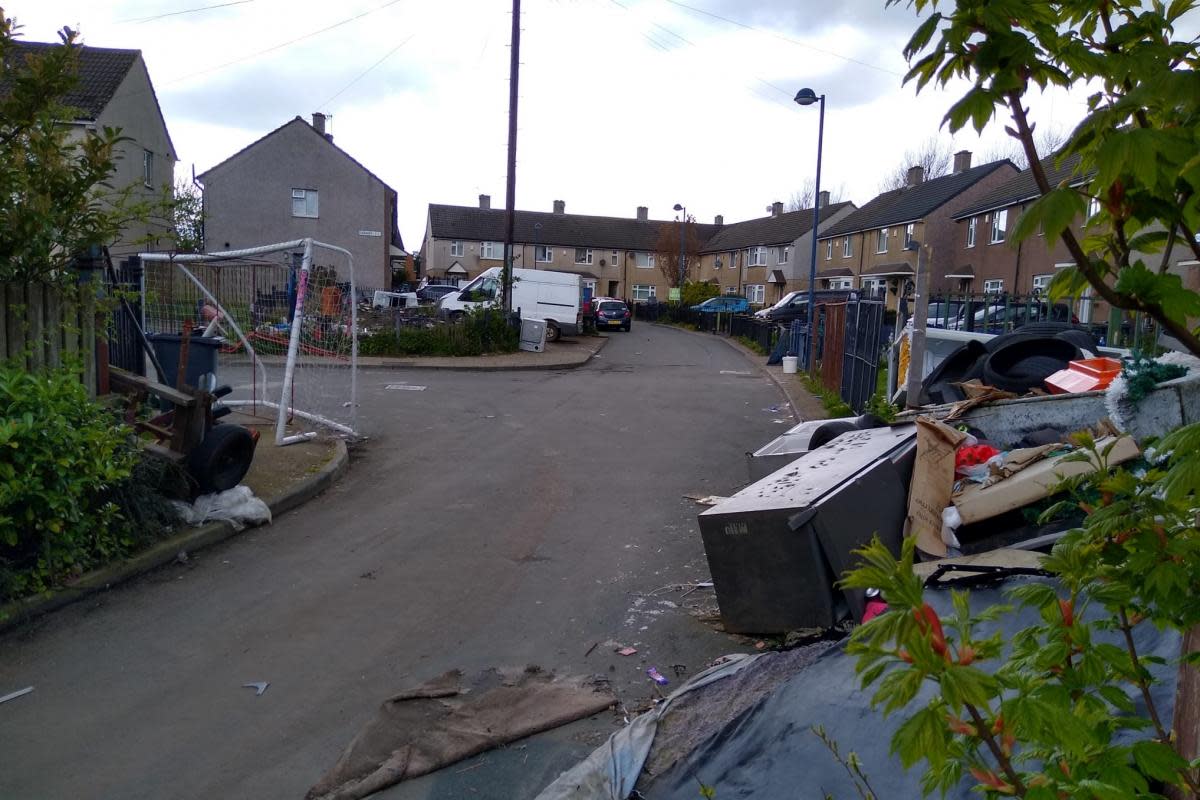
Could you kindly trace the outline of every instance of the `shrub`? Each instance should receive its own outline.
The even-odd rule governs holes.
[[[117,505],[108,497],[113,485],[129,477],[137,457],[131,435],[108,410],[89,399],[74,374],[65,370],[32,374],[9,367],[0,367],[0,597],[7,598],[44,590],[63,579],[119,555],[127,545]]]
[[[360,338],[359,354],[369,356],[392,356],[415,355],[438,356],[473,356],[497,352],[514,352],[519,346],[519,331],[508,323],[503,313],[495,309],[482,308],[471,311],[459,323],[425,328],[403,328],[398,331],[382,331]]]

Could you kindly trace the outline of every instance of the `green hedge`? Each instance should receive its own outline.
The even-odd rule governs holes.
[[[428,328],[403,328],[399,331],[382,331],[362,337],[359,342],[359,354],[366,356],[408,356],[417,355],[440,356],[476,356],[489,353],[515,352],[519,345],[519,331],[509,325],[501,312],[491,309],[481,309],[470,312],[459,323],[438,325]]]

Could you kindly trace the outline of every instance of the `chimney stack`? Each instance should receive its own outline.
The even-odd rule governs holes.
[[[772,216],[778,216],[782,215],[784,207],[783,202],[779,201],[772,202],[771,211]]]
[[[479,194],[479,208],[483,210],[490,210],[490,195],[484,194]]]
[[[955,174],[963,172],[971,168],[972,154],[970,150],[962,150],[954,154],[954,160],[953,171]]]
[[[553,214],[565,214],[565,201],[561,200],[553,200]]]
[[[637,206],[637,221],[648,221],[648,208],[644,206]]]
[[[326,131],[326,115],[320,112],[313,112],[312,117],[312,127],[320,134],[324,135]]]
[[[723,225],[723,215],[716,215],[714,218],[714,224],[718,226]]]
[[[909,168],[907,175],[907,187],[915,187],[923,182],[923,167],[919,165]]]
[[[828,206],[830,202],[830,192],[827,190],[822,190],[818,195],[818,203],[817,201],[818,208],[823,208]]]

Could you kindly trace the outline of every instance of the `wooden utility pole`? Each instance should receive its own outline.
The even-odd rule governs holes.
[[[506,313],[512,310],[513,251],[515,206],[515,183],[518,105],[519,52],[520,48],[520,0],[513,0],[510,63],[510,86],[507,164],[505,232],[504,252],[505,256],[503,280],[503,307]]]

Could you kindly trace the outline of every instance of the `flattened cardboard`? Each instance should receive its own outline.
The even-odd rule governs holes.
[[[905,536],[915,536],[917,548],[928,554],[943,557],[947,554],[946,546],[941,537],[942,511],[949,505],[954,484],[955,458],[956,451],[966,434],[940,422],[926,417],[916,419],[917,433],[917,452],[910,487],[907,518],[905,524]]]

